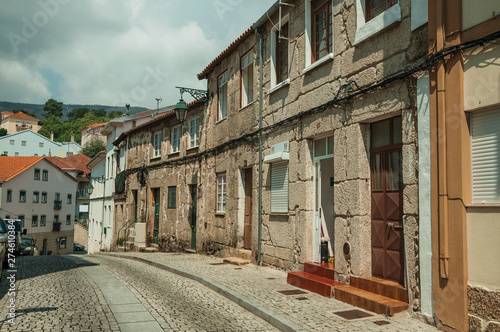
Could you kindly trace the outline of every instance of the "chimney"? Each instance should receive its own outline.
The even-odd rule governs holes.
[[[126,116],[130,116],[129,115],[130,104],[127,104],[125,105],[127,110],[126,115]]]
[[[52,140],[53,142],[54,138],[54,134],[52,131],[50,134],[50,140]]]
[[[73,133],[71,134],[70,143],[74,143],[74,134]]]

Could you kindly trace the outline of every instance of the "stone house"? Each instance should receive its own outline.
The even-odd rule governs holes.
[[[211,245],[219,250],[250,249],[257,262],[290,270],[301,269],[307,261],[320,261],[320,243],[322,238],[328,238],[328,255],[335,260],[335,280],[348,282],[351,276],[372,276],[402,284],[409,292],[409,305],[418,313],[426,305],[425,315],[432,319],[432,285],[420,283],[421,278],[432,279],[432,244],[430,240],[431,218],[419,219],[419,192],[430,192],[430,182],[420,182],[417,125],[420,112],[428,112],[428,105],[422,102],[429,94],[429,85],[417,83],[427,72],[413,69],[427,59],[427,1],[387,1],[380,7],[369,10],[370,1],[297,1],[277,2],[251,27],[238,38],[197,76],[206,80],[210,94],[206,123],[207,148],[215,151],[206,174],[209,194],[205,199],[207,210],[203,211],[208,224],[213,226]],[[262,158],[259,158],[259,131],[262,135]],[[423,224],[427,234],[422,238],[418,235]],[[422,123],[423,129],[431,126],[428,119]],[[262,124],[258,118],[262,110]]]
[[[157,244],[161,249],[171,251],[188,249],[201,250],[209,237],[204,213],[206,197],[203,193],[207,185],[205,176],[207,164],[202,156],[206,148],[205,125],[205,101],[198,100],[188,104],[189,110],[186,121],[180,125],[173,110],[167,111],[151,120],[122,133],[113,143],[117,148],[124,147],[126,159],[123,169],[125,174],[124,181],[125,187],[121,201],[115,200],[115,239],[124,236],[123,231],[119,236],[118,231],[129,221],[134,221],[130,228],[134,229],[136,245]],[[144,225],[144,235],[140,233],[138,227]]]

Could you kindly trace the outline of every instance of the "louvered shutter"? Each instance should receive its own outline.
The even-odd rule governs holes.
[[[279,162],[277,163],[273,163],[271,167],[271,213],[288,213],[288,162]]]
[[[472,113],[472,144],[471,148],[472,160],[472,197],[473,203],[500,203],[500,108],[493,110]]]

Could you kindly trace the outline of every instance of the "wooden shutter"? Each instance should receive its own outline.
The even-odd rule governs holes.
[[[279,162],[277,163],[273,163],[271,167],[271,213],[288,213],[288,162]]]
[[[472,144],[471,148],[472,162],[472,195],[473,203],[500,203],[500,109],[472,113]]]

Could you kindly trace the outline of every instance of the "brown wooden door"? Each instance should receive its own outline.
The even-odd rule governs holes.
[[[394,281],[403,284],[404,280],[404,247],[402,221],[403,213],[402,155],[401,143],[397,142],[394,145],[392,134],[388,145],[371,148],[371,187],[372,191],[371,198],[371,213],[372,225],[371,229],[372,251],[372,275],[378,277]],[[392,131],[392,121],[390,121],[391,125],[391,133]]]
[[[244,231],[244,249],[252,249],[252,169],[245,169],[245,208]]]

